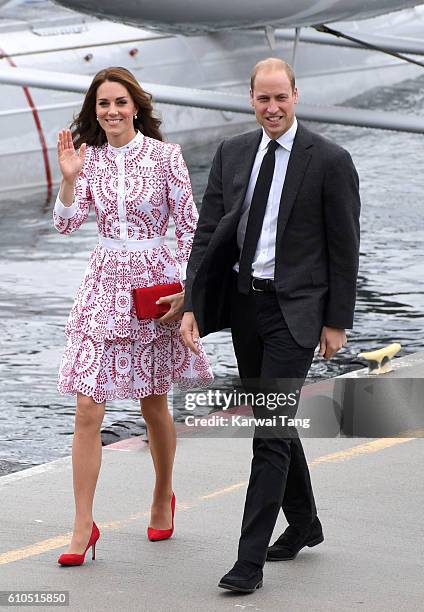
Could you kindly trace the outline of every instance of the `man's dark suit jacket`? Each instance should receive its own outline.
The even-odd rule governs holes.
[[[360,205],[358,176],[348,151],[311,131],[299,123],[290,157],[281,198],[276,237],[275,273],[274,278],[279,305],[292,336],[304,348],[317,346],[323,325],[341,328],[352,328],[359,254],[359,221]],[[230,326],[230,285],[233,266],[239,256],[236,238],[236,232],[255,157],[262,137],[262,129],[227,139],[220,145],[214,158],[206,191],[204,196],[187,271],[184,311],[194,311],[201,337]]]

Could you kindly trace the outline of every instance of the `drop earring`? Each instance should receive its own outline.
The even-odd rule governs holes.
[[[138,113],[134,114],[134,119],[137,119],[137,114]]]

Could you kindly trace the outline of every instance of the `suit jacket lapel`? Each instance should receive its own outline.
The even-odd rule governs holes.
[[[299,123],[289,160],[280,202],[279,212],[277,225],[276,248],[276,265],[278,261],[278,253],[282,244],[283,234],[285,229],[299,189],[312,154],[312,136],[310,132]]]
[[[233,178],[233,200],[232,211],[239,211],[244,201],[250,178],[250,176],[258,148],[262,138],[262,130],[260,129],[249,133],[246,136],[245,144],[243,146],[243,150],[240,151],[238,160],[236,162]]]

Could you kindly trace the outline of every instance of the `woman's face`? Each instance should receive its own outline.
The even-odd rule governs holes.
[[[98,87],[96,94],[96,113],[100,125],[103,129],[109,142],[114,146],[123,146],[133,138],[135,134],[133,120],[134,116],[137,112],[134,102],[127,88],[118,82],[110,81],[106,81]]]

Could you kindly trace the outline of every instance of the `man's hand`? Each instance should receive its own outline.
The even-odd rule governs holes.
[[[335,328],[326,326],[325,325],[322,329],[320,340],[320,347],[319,354],[326,359],[332,358],[331,357],[346,344],[347,340],[346,334],[344,329]]]
[[[166,303],[170,303],[170,310],[160,318],[159,317],[159,322],[166,323],[182,319],[182,311],[184,300],[184,291],[180,292],[180,293],[162,297],[157,300],[156,304]]]
[[[180,330],[184,343],[190,350],[196,354],[198,354],[198,349],[197,342],[199,338],[199,332],[197,324],[193,312],[189,311],[184,313],[181,324]]]

